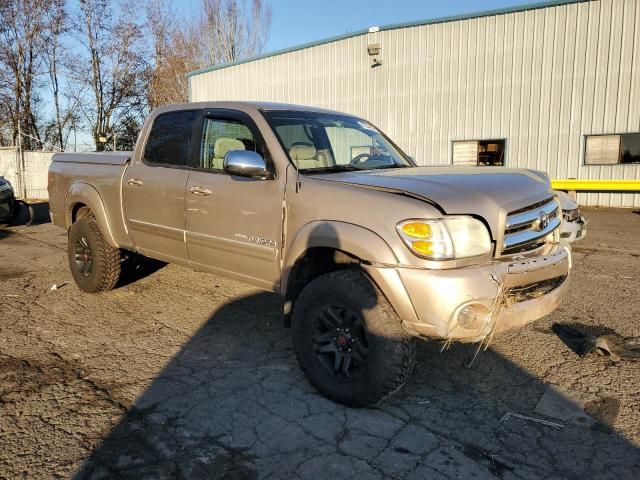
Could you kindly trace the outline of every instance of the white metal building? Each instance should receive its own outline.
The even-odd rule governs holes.
[[[189,73],[190,100],[257,100],[296,103],[329,108],[362,116],[375,123],[421,164],[490,164],[546,170],[553,179],[640,179],[640,0],[562,0],[516,8],[370,29]],[[640,193],[582,193],[577,197],[582,204],[608,206],[640,206]]]

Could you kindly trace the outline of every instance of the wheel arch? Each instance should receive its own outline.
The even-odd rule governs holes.
[[[66,228],[69,229],[76,220],[82,216],[83,209],[87,209],[95,216],[104,238],[110,246],[117,248],[119,247],[114,238],[112,233],[104,203],[97,189],[89,184],[81,182],[75,182],[70,187],[66,198],[65,215]]]
[[[304,226],[298,233],[289,250],[284,263],[281,285],[281,293],[284,298],[284,307],[283,312],[285,326],[289,327],[291,323],[291,315],[294,302],[306,284],[318,276],[340,269],[349,268],[361,268],[372,263],[374,258],[376,262],[392,264],[397,263],[397,259],[390,246],[376,233],[363,227],[345,222],[333,221],[315,221]]]

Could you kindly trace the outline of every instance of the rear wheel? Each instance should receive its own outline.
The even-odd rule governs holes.
[[[70,230],[68,238],[68,259],[71,272],[75,282],[82,291],[92,293],[110,290],[114,288],[118,281],[121,269],[121,261],[120,250],[109,245],[105,240],[101,233],[96,219],[91,213],[75,221]]]
[[[331,399],[350,406],[367,406],[377,403],[400,388],[411,374],[415,357],[415,343],[402,326],[401,321],[380,291],[365,274],[357,270],[340,270],[320,276],[307,285],[296,302],[293,313],[293,340],[298,360],[303,371],[311,383],[324,395]]]
[[[13,199],[8,201],[5,205],[0,205],[0,225],[4,226],[8,226],[13,225],[19,215],[21,211],[21,202]]]

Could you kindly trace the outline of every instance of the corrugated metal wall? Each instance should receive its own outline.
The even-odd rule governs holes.
[[[331,108],[365,117],[381,128],[421,164],[451,164],[453,140],[506,139],[506,166],[535,168],[547,171],[552,178],[640,179],[640,165],[584,166],[584,134],[640,132],[640,0],[596,0],[452,21],[385,30],[364,34],[190,76],[191,100],[256,100],[289,102]],[[620,193],[578,194],[581,204],[608,206],[640,206],[640,194]],[[366,47],[371,43],[380,43],[382,65],[372,69]]]
[[[23,192],[26,192],[26,199],[37,199],[44,200],[48,199],[48,192],[47,188],[48,176],[48,171],[54,152],[38,151],[24,151],[24,170],[20,165],[20,156],[15,148],[11,147],[7,148],[0,148],[0,175],[9,181],[14,189],[17,198],[24,198]]]

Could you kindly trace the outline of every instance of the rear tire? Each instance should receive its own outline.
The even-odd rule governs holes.
[[[22,201],[13,200],[10,210],[4,220],[0,221],[0,225],[5,226],[11,226],[15,225],[17,220],[21,213],[22,209]]]
[[[299,364],[310,382],[321,394],[337,402],[354,407],[364,407],[378,403],[401,388],[411,374],[415,359],[415,342],[403,327],[400,319],[375,284],[362,271],[349,269],[331,272],[315,279],[306,286],[295,303],[293,314],[293,342]]]
[[[81,290],[90,293],[106,291],[113,289],[119,280],[121,269],[121,259],[120,250],[109,245],[105,240],[100,230],[97,220],[91,213],[78,219],[70,228],[68,238],[68,259],[71,272],[75,282]]]

